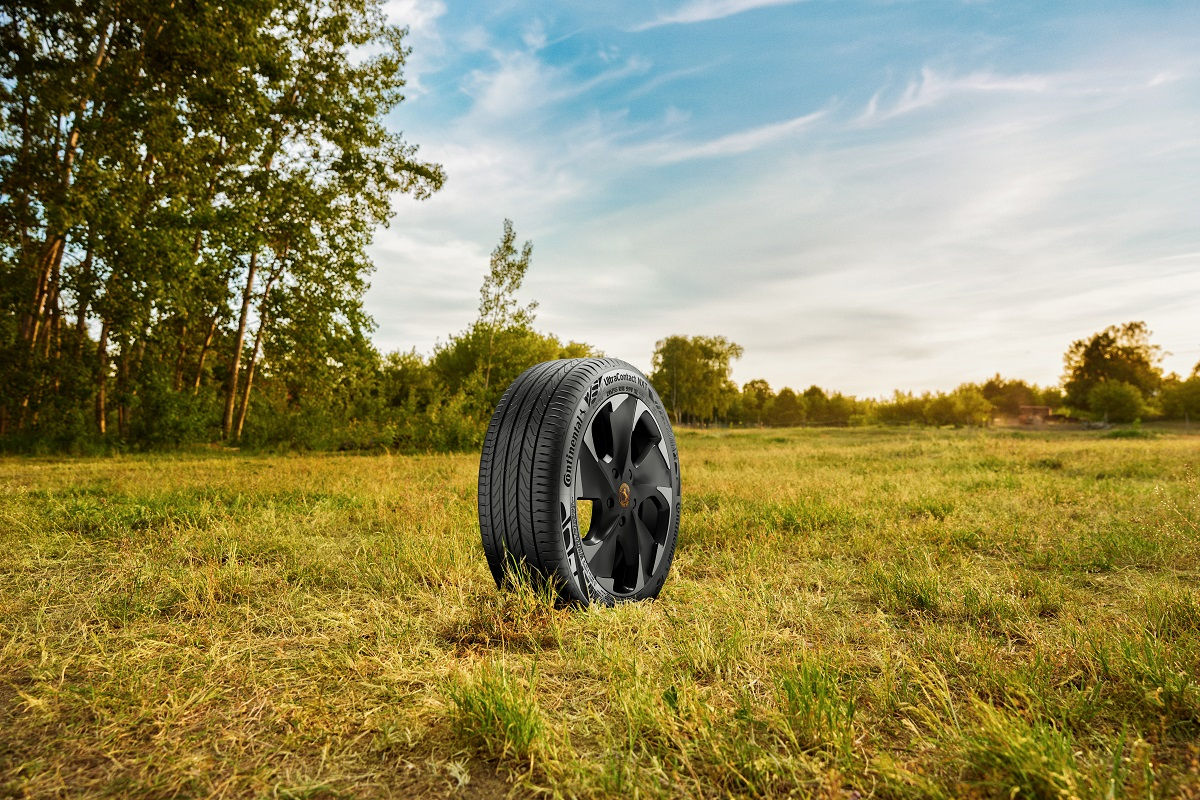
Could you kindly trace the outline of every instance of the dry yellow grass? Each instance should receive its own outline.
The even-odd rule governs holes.
[[[485,568],[474,515],[475,456],[202,456],[0,460],[0,794],[165,797],[493,796],[507,791],[575,797],[808,796],[1200,797],[1200,469],[1200,437],[1115,438],[1098,434],[851,430],[680,434],[685,510],[675,568],[659,602],[608,609],[562,610],[532,592],[497,593]]]

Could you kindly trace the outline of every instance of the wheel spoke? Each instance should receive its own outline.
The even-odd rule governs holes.
[[[626,524],[618,529],[617,534],[621,541],[624,562],[627,567],[631,567],[636,566],[640,548],[639,538],[636,529],[636,525]]]
[[[672,486],[672,475],[671,470],[658,445],[651,447],[650,451],[639,465],[634,469],[634,484],[640,486],[664,487],[668,488]]]
[[[631,442],[635,420],[637,401],[631,396],[625,396],[624,401],[614,409],[610,417],[614,447],[614,456],[613,461],[617,468],[623,471],[629,464]]]
[[[589,443],[585,441],[584,445],[580,449],[578,475],[579,484],[578,489],[578,497],[585,499],[601,500],[611,497],[615,493],[609,471],[596,457]]]
[[[641,572],[646,576],[652,575],[655,566],[658,544],[654,535],[641,519],[639,514],[634,513],[633,517],[636,529],[639,546]]]
[[[615,523],[615,519],[608,523],[608,528],[600,538],[589,537],[584,543],[584,554],[593,573],[596,577],[611,580],[614,573],[618,536],[611,533],[611,528]]]
[[[616,536],[620,539],[622,554],[622,583],[628,584],[624,587],[627,591],[638,591],[645,583],[645,571],[643,565],[642,547],[641,538],[637,529],[637,524],[631,520],[628,524],[618,528]],[[632,585],[628,585],[630,576],[633,578]]]

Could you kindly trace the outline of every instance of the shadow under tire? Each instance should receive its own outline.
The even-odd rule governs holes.
[[[480,460],[478,495],[480,530],[487,561],[498,587],[504,588],[526,578],[539,585],[553,585],[561,603],[610,605],[656,597],[661,590],[673,558],[678,533],[680,506],[680,471],[676,444],[667,413],[650,383],[635,367],[615,358],[583,358],[543,362],[525,371],[505,390],[488,427]]]

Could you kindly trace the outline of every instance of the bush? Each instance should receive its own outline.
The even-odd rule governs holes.
[[[1118,423],[1132,422],[1141,418],[1146,412],[1145,400],[1140,390],[1132,384],[1121,381],[1103,381],[1096,384],[1088,393],[1088,404],[1095,418]]]

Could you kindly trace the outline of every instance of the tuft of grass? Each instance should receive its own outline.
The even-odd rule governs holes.
[[[781,713],[781,727],[785,738],[791,746],[799,749],[828,748],[844,758],[849,758],[853,746],[856,705],[852,695],[852,686],[848,686],[824,664],[805,661],[776,676],[776,690]]]
[[[894,613],[937,613],[942,607],[942,586],[940,578],[934,573],[928,570],[894,566],[889,567],[877,566],[869,573],[867,582],[871,592],[871,598],[878,607]]]
[[[546,723],[534,695],[534,675],[522,681],[500,664],[486,663],[474,672],[452,680],[446,688],[446,694],[453,706],[452,720],[460,738],[467,745],[486,758],[497,761],[510,760],[532,764],[536,758],[549,752]]]
[[[938,521],[943,521],[954,512],[954,503],[946,498],[930,497],[924,497],[910,503],[906,507],[907,515],[914,519],[928,518]]]
[[[1174,588],[1147,597],[1145,601],[1145,612],[1148,622],[1147,631],[1158,638],[1171,640],[1189,636],[1200,636],[1200,592],[1185,588]]]
[[[964,782],[988,795],[998,797],[1063,798],[1082,796],[1085,783],[1075,759],[1075,744],[1069,735],[1048,722],[1030,723],[1011,713],[983,703],[976,703],[975,719],[969,731],[962,736]]]
[[[963,611],[967,619],[995,630],[1005,631],[1022,618],[1021,608],[1008,598],[987,586],[969,585],[963,589],[962,598]]]

